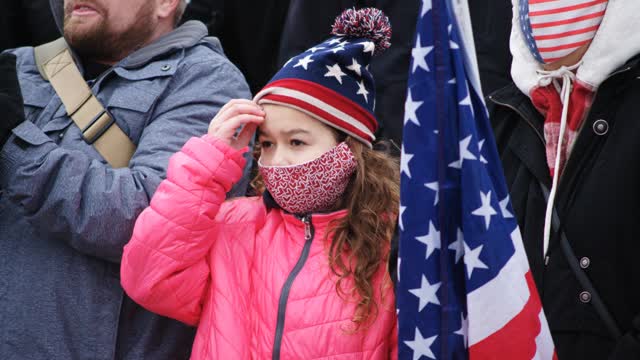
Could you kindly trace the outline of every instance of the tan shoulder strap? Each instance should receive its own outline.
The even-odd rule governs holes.
[[[38,68],[44,79],[49,81],[64,105],[67,113],[82,132],[82,136],[87,143],[92,144],[101,155],[112,167],[117,168],[127,167],[136,149],[135,145],[116,123],[94,95],[79,71],[63,38],[35,48],[35,57]]]

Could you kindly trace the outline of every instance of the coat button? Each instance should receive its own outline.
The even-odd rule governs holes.
[[[161,69],[163,71],[167,71],[171,69],[171,65],[167,64],[166,64],[162,66]]]
[[[580,260],[580,267],[583,269],[587,269],[590,265],[590,259],[587,257],[582,257]]]
[[[591,301],[591,297],[592,297],[591,293],[587,291],[584,291],[579,294],[579,298],[582,303],[588,303]]]
[[[602,119],[598,119],[600,120],[595,121],[593,125],[593,130],[596,134],[601,136],[606,134],[608,132],[609,128],[608,122]]]

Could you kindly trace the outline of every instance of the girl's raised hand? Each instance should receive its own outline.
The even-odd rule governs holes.
[[[225,104],[211,122],[209,126],[208,134],[224,141],[236,150],[240,150],[248,145],[257,128],[265,120],[265,112],[255,103],[249,100],[243,99],[234,99]]]

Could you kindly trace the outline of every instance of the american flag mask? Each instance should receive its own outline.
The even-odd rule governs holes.
[[[608,0],[525,0],[520,2],[519,11],[521,29],[530,51],[537,60],[542,63],[551,63],[571,53],[594,38],[606,11]]]

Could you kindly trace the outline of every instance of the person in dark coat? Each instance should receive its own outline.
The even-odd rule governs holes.
[[[33,46],[40,45],[55,40],[59,34],[47,0],[0,0],[0,42],[0,51],[7,49],[23,46]]]
[[[242,72],[246,78],[251,90],[254,94],[261,89],[280,67],[277,63],[278,52],[283,26],[289,5],[289,0],[191,0],[183,17],[183,21],[198,20],[206,24],[210,35],[215,36],[220,40],[226,55]]]
[[[529,260],[560,360],[619,360],[640,359],[640,267],[638,263],[640,228],[636,217],[640,212],[640,129],[638,118],[640,111],[640,33],[631,28],[639,19],[640,3],[577,1],[572,12],[550,3],[538,4],[514,1],[514,27],[511,34],[512,76],[514,82],[488,96],[495,106],[491,118],[507,182]],[[555,24],[548,14],[570,20]],[[588,25],[579,19],[589,19]],[[575,41],[578,33],[582,41]]]

